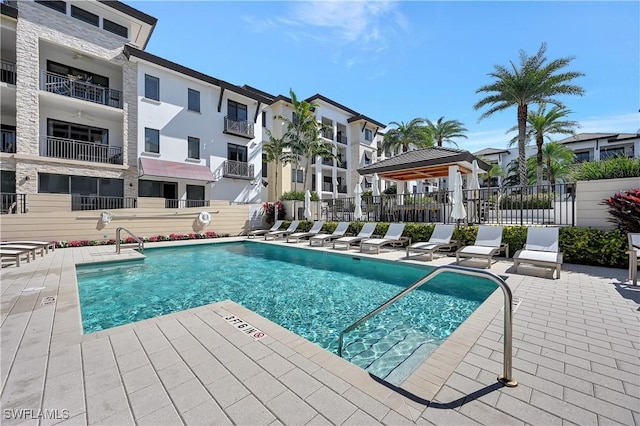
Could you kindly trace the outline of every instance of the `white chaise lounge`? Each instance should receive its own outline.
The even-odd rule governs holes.
[[[283,223],[283,220],[277,220],[271,228],[267,229],[262,229],[250,231],[247,235],[248,238],[255,238],[255,237],[279,230]]]
[[[408,258],[411,252],[418,252],[418,256],[425,254],[429,254],[429,260],[432,261],[434,252],[447,248],[451,250],[456,247],[457,247],[458,243],[456,240],[452,240],[455,225],[451,224],[436,224],[433,233],[427,242],[418,242],[406,247],[406,257]]]
[[[383,238],[368,239],[361,241],[360,248],[360,252],[371,252],[375,250],[375,254],[379,254],[380,248],[389,244],[398,244],[406,242],[409,239],[401,237],[405,227],[405,223],[391,223],[386,233]]]
[[[348,229],[350,222],[339,222],[336,227],[332,234],[320,234],[310,237],[309,242],[310,246],[324,246],[325,243],[344,236]]]
[[[265,240],[271,239],[275,240],[279,238],[288,236],[296,231],[299,225],[299,221],[297,220],[293,220],[290,224],[288,228],[284,230],[278,230],[270,232],[268,232],[265,236]]]
[[[483,258],[487,259],[487,267],[490,268],[493,256],[499,253],[501,247],[503,227],[501,226],[494,226],[480,225],[478,231],[474,245],[466,246],[461,248],[456,251],[456,263],[460,263],[460,257],[473,258]]]
[[[290,234],[287,238],[287,243],[293,242],[298,243],[302,239],[311,237],[317,235],[321,230],[324,224],[324,221],[316,221],[310,230],[306,232],[297,232]]]
[[[353,236],[343,237],[336,239],[333,243],[333,249],[336,249],[337,246],[344,246],[348,251],[351,245],[358,243],[363,240],[367,239],[371,237],[375,231],[377,223],[365,223],[363,227],[357,236]]]
[[[559,250],[559,228],[555,227],[528,227],[527,232],[526,242],[523,249],[517,251],[513,256],[515,272],[517,273],[519,265],[523,263],[555,269],[556,273],[556,278],[560,279],[561,268],[563,255]]]

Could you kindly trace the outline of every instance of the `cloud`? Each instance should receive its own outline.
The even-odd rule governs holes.
[[[264,21],[251,16],[244,16],[245,21],[256,31],[278,30],[297,42],[309,42],[314,43],[327,50],[327,56],[335,63],[340,63],[347,67],[351,67],[365,63],[369,63],[381,57],[390,47],[392,42],[398,35],[410,32],[409,20],[398,9],[399,3],[391,1],[351,1],[312,0],[287,3],[288,10],[282,15]]]
[[[640,128],[640,114],[636,113],[627,114],[603,116],[590,117],[579,121],[581,126],[578,130],[578,132],[585,133],[599,133],[603,132],[626,133],[636,133]]]

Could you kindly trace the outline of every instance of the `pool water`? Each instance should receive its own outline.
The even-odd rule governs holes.
[[[151,249],[145,250],[145,261],[77,266],[77,276],[84,332],[89,333],[215,302],[230,299],[332,352],[337,353],[339,335],[342,330],[429,272],[431,267],[365,259],[357,257],[250,242],[240,242]],[[491,280],[448,273],[443,273],[376,316],[346,336],[343,357],[383,378],[404,377],[417,356],[423,360],[472,313],[497,287]]]

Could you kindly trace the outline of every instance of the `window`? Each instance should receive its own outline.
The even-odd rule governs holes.
[[[293,112],[292,113],[292,123],[295,125],[300,124],[298,123],[299,119],[298,116],[295,111]]]
[[[192,137],[188,137],[188,158],[195,159],[200,159],[200,139],[198,138]]]
[[[200,92],[192,89],[188,89],[188,110],[198,112],[200,112]]]
[[[247,162],[247,147],[233,144],[228,144],[228,160],[242,162]]]
[[[576,163],[580,163],[590,161],[590,153],[587,151],[583,151],[585,152],[576,152],[575,155],[575,161]]]
[[[292,170],[292,182],[297,183],[303,183],[304,181],[304,171],[301,169],[297,169]]]
[[[145,75],[145,98],[154,100],[159,101],[159,78],[146,74]]]
[[[59,138],[70,139],[78,141],[91,142],[107,145],[109,144],[109,136],[108,129],[104,129],[100,128],[81,125],[53,119],[47,119],[47,136]]]
[[[266,111],[263,111],[262,114],[262,127],[266,128],[267,126],[267,115]]]
[[[267,178],[268,176],[268,165],[267,154],[262,153],[262,176],[263,178]]]
[[[600,152],[600,159],[602,160],[611,158],[617,156],[625,156],[625,152],[624,147],[616,147],[614,148],[609,148],[601,149]]]
[[[187,185],[186,190],[187,200],[198,200],[202,201],[205,200],[205,187],[196,185]],[[201,205],[190,205],[186,207],[198,207]]]
[[[159,153],[159,130],[149,128],[145,128],[145,152],[155,153]]]
[[[228,100],[228,118],[234,121],[247,121],[247,106],[232,100]]]
[[[373,134],[372,130],[368,129],[366,129],[364,130],[365,136],[365,140],[368,141],[372,141],[373,139]]]
[[[52,1],[48,0],[44,1],[42,0],[35,0],[36,3],[43,5],[59,12],[66,14],[66,12],[67,6],[65,1]]]
[[[0,192],[4,194],[12,194],[16,193],[16,175],[15,171],[6,171],[2,170],[4,171],[0,171]],[[5,201],[3,198],[3,204]]]
[[[78,7],[72,4],[71,7],[71,16],[77,19],[88,23],[95,26],[99,26],[99,16]]]
[[[81,69],[51,61],[47,61],[47,71],[67,77],[68,76],[72,76],[77,80],[104,87],[109,87],[109,78],[107,77],[92,73]]]
[[[138,180],[138,195],[141,197],[155,197],[162,198],[162,182],[158,181],[142,180]]]
[[[69,194],[69,175],[62,175],[41,173],[37,176],[39,177],[38,193],[60,193]]]
[[[103,29],[125,38],[128,38],[128,28],[126,27],[111,21],[103,18]]]
[[[39,183],[38,188],[38,193],[56,193],[80,195],[123,197],[124,191],[124,180],[120,179],[99,178],[84,176],[75,176],[43,173],[39,173],[38,176]]]
[[[119,197],[124,197],[124,179],[100,178],[98,182],[99,182],[99,190],[100,196]]]

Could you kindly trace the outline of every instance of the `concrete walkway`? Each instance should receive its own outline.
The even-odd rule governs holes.
[[[87,335],[82,334],[75,269],[77,263],[136,258],[142,256],[130,250],[116,257],[113,246],[59,249],[26,265],[3,267],[1,281],[1,337],[2,424],[168,424],[304,425],[309,424],[501,424],[640,425],[640,288],[625,284],[627,271],[565,264],[561,280],[549,280],[549,271],[522,267],[519,275],[511,274],[512,261],[499,260],[490,270],[506,275],[515,297],[522,299],[513,317],[514,377],[520,384],[514,388],[502,387],[495,379],[502,371],[502,296],[499,289],[398,388],[379,382],[353,365],[229,300]],[[232,315],[267,334],[257,341],[224,319]],[[386,251],[375,257],[393,260],[403,258],[403,251]],[[439,257],[431,264],[452,264],[455,258]],[[462,264],[474,266],[472,259]]]

